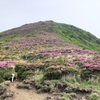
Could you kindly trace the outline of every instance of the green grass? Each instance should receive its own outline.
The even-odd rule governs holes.
[[[98,82],[94,82],[84,81],[80,83],[80,87],[85,88],[90,88],[94,90],[99,90],[100,92],[100,83]]]
[[[37,81],[41,81],[43,78],[44,74],[42,73],[40,74],[38,74],[34,75],[34,80]]]
[[[52,22],[44,22],[44,25],[38,24],[39,25],[33,24],[32,28],[33,26],[36,28],[30,29],[20,30],[20,27],[19,30],[9,30],[2,33],[0,33],[1,35],[4,34],[5,34],[5,35],[0,38],[0,42],[6,43],[15,40],[13,41],[18,40],[24,37],[30,37],[32,36],[37,37],[37,34],[40,34],[42,30],[42,32],[47,32],[51,34],[54,33],[58,35],[58,39],[59,37],[60,39],[66,41],[64,42],[68,42],[82,47],[85,49],[90,49],[99,51],[100,49],[100,39],[97,38],[92,34],[86,31],[76,27],[72,25],[58,23]],[[10,34],[6,35],[5,33],[7,32]],[[22,26],[21,28],[23,28]]]
[[[100,39],[97,38],[92,34],[88,32],[83,30],[71,25],[57,23],[53,23],[53,27],[55,31],[61,39],[65,40],[67,42],[72,43],[76,45],[78,45],[86,49],[98,50],[99,52],[100,48]]]

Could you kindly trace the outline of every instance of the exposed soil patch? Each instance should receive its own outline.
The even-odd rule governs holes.
[[[20,82],[13,82],[15,83],[11,83],[9,87],[10,88],[8,89],[14,93],[14,96],[12,100],[47,100],[45,99],[49,96],[50,98],[50,95],[48,94],[43,94],[43,93],[41,94],[37,94],[36,90],[34,88],[34,90],[20,89],[16,88],[16,85]]]

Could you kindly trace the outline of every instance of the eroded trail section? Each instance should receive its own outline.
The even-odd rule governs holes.
[[[16,88],[16,85],[20,82],[14,82],[10,84],[9,89],[11,91],[14,93],[14,96],[12,100],[46,100],[46,98],[50,95],[46,94],[37,94],[36,90],[33,90],[21,89]]]

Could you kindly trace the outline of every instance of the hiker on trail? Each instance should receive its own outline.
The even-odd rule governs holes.
[[[15,74],[12,73],[12,83],[14,80]]]

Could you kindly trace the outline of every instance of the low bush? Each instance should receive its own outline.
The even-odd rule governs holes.
[[[0,84],[0,95],[4,94],[6,92],[6,88],[4,86]]]
[[[21,83],[19,84],[17,84],[17,88],[22,88],[27,89],[31,89],[31,86],[29,84],[25,84]]]
[[[92,79],[95,80],[97,79],[97,76],[98,78],[100,74],[98,75],[97,74],[98,72],[94,70],[86,69],[82,69],[81,72],[80,77],[85,80],[88,81]],[[98,79],[98,80],[99,80],[100,79]]]
[[[51,79],[49,80],[56,79],[60,79],[62,77],[62,73],[57,71],[53,71],[51,72],[49,71],[44,74],[44,79]]]
[[[26,78],[27,74],[25,73],[28,69],[25,65],[19,64],[20,65],[16,65],[15,70],[17,73],[17,78],[18,78],[22,80]]]
[[[1,84],[4,80],[0,75],[0,82]]]
[[[15,79],[17,76],[15,72],[14,72],[12,68],[8,69],[4,69],[0,68],[0,82],[3,82],[5,80],[11,80],[12,78],[12,73],[15,73]]]
[[[98,96],[99,95],[94,93],[89,96],[89,100],[100,100]]]
[[[17,64],[15,68],[15,70],[16,72],[21,71],[26,71],[26,69],[27,69],[25,64]]]
[[[66,67],[66,69],[64,73],[66,74],[70,74],[69,75],[71,74],[74,75],[78,75],[79,73],[78,69],[77,69],[73,67]]]
[[[37,88],[39,92],[50,92],[54,89],[54,85],[51,81],[47,80],[43,81],[39,82],[41,81],[36,81],[35,84],[36,90]]]
[[[0,76],[3,77],[6,70],[1,68],[0,69]]]
[[[11,80],[12,78],[12,72],[10,71],[6,71],[4,74],[3,78],[6,80]]]

